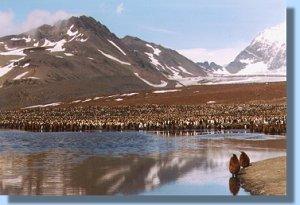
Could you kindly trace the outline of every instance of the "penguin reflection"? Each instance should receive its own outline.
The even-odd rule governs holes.
[[[237,195],[240,189],[240,184],[241,186],[239,178],[235,177],[231,177],[229,180],[229,189],[233,196],[234,194],[234,196]]]

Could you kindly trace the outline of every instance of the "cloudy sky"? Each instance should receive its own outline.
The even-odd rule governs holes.
[[[127,35],[137,36],[147,41],[154,42],[179,51],[190,57],[193,61],[201,61],[206,60],[215,61],[220,64],[225,64],[230,60],[242,49],[260,32],[264,29],[275,25],[285,21],[285,1],[283,0],[211,0],[92,0],[28,0],[24,1],[18,0],[1,0],[0,9],[0,36],[21,32],[38,26],[45,23],[50,24],[73,15],[86,15],[94,17],[102,23],[106,25],[109,29],[120,37]]]

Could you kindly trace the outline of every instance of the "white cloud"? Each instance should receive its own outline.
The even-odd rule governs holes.
[[[233,61],[236,56],[247,46],[244,43],[240,45],[232,48],[209,49],[202,48],[198,48],[186,49],[178,50],[178,52],[191,60],[195,62],[203,62],[205,61],[214,62],[220,65],[226,65],[232,61]]]
[[[124,5],[123,2],[119,4],[116,9],[117,14],[119,14],[123,13],[124,9]]]
[[[13,21],[14,15],[12,11],[0,11],[0,26],[1,24],[0,31],[0,36],[2,35],[6,35],[11,33],[14,30],[13,25]]]
[[[43,10],[33,10],[33,11],[29,13],[24,21],[20,23],[16,23],[14,20],[14,13],[11,11],[0,11],[0,26],[1,24],[0,32],[0,36],[2,36],[12,34],[16,34],[27,31],[31,29],[35,28],[44,24],[53,24],[58,21],[61,20],[66,19],[72,16],[72,14],[61,10],[60,11],[52,12],[47,11]]]
[[[35,28],[44,24],[49,24],[51,25],[60,20],[66,19],[72,16],[72,14],[66,12],[61,10],[52,13],[48,11],[42,10],[35,10],[28,14],[28,15],[25,21],[25,22],[22,23],[22,30],[26,31],[27,30],[34,28]]]

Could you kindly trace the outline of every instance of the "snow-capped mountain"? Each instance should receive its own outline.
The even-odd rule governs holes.
[[[267,29],[262,32],[252,41],[250,45],[237,55],[233,62],[232,62],[225,68],[231,73],[237,75],[286,75],[286,23],[282,23],[278,25]]]
[[[104,94],[124,93],[136,91],[176,87],[196,83],[207,75],[205,71],[201,70],[196,64],[170,49],[132,37],[119,38],[105,26],[91,17],[81,16],[58,22],[52,26],[46,25],[18,35],[5,36],[0,38],[0,105],[4,107],[17,106],[21,107],[33,105],[64,101]]]

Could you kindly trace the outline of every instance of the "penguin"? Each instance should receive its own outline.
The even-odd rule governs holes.
[[[250,159],[246,153],[242,151],[241,152],[239,159],[240,166],[242,166],[244,168],[249,166],[250,164]]]
[[[229,171],[231,172],[232,176],[233,177],[237,175],[240,170],[240,165],[239,160],[235,154],[234,153],[230,159],[229,166]]]

